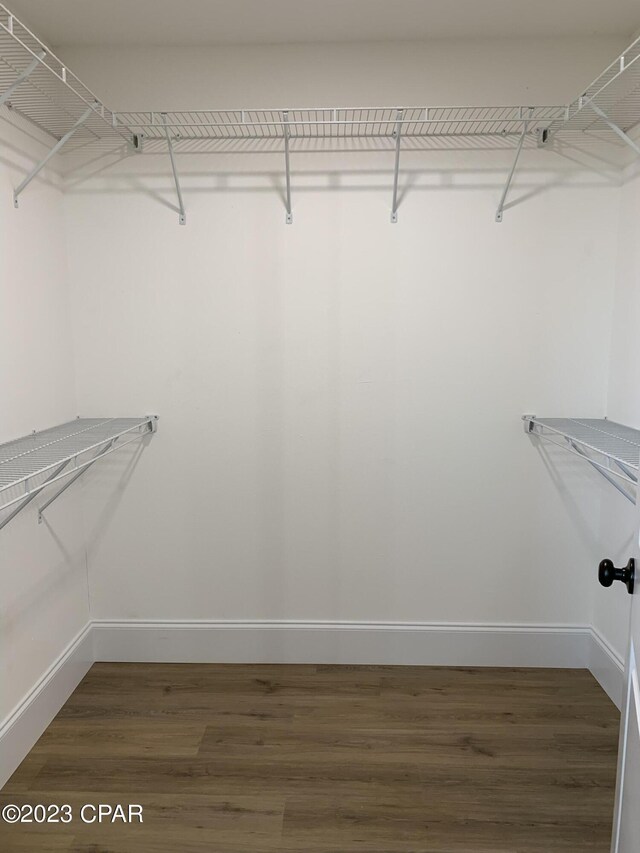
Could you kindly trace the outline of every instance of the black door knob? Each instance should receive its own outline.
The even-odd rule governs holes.
[[[600,584],[605,587],[610,587],[615,580],[622,581],[626,586],[629,594],[633,594],[634,589],[635,571],[635,560],[630,558],[626,567],[621,568],[615,567],[612,561],[608,559],[604,559],[599,563],[598,577]]]

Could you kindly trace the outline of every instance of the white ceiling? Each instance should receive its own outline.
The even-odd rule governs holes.
[[[46,42],[55,47],[77,45],[188,45],[400,40],[439,38],[580,36],[613,34],[630,36],[640,28],[640,0],[5,0],[6,4]]]

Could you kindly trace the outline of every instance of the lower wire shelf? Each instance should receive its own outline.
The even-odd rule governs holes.
[[[540,418],[533,415],[523,415],[525,432],[546,442],[560,447],[582,458],[598,471],[630,502],[635,503],[637,498],[637,488],[640,465],[640,431],[606,419]]]
[[[92,465],[109,454],[157,430],[158,415],[134,418],[80,418],[0,445],[0,530],[4,527],[44,489],[56,483],[62,482],[61,487],[39,508],[39,522],[45,509]]]

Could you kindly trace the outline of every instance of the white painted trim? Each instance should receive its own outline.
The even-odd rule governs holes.
[[[202,620],[184,621],[94,620],[83,629],[0,726],[0,787],[4,784],[75,689],[94,661],[151,662],[297,663],[378,664],[403,665],[589,668],[613,700],[620,703],[624,665],[604,640],[592,627],[573,625],[483,624],[244,620]]]
[[[116,661],[266,663],[311,663],[563,667],[587,668],[589,630],[586,626],[568,625],[543,625],[298,621],[251,620],[244,621],[212,620],[178,621],[96,620],[93,624],[95,660]]]
[[[94,660],[92,637],[92,626],[90,621],[69,644],[29,692],[0,725],[0,787],[3,786],[64,704],[91,666]]]
[[[588,668],[617,707],[621,710],[625,685],[625,666],[624,661],[595,628],[591,626],[589,641]]]
[[[632,706],[635,706],[636,718],[640,726],[640,698],[637,692],[637,662],[634,643],[633,633],[631,633],[627,658],[627,666],[625,674],[625,680],[619,737],[618,758],[613,827],[611,853],[620,852],[620,842],[622,827],[622,815],[625,799],[624,790],[626,778],[626,766],[630,736],[629,730]]]

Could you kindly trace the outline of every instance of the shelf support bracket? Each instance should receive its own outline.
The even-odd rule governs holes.
[[[569,441],[569,443],[575,452],[584,458],[596,470],[629,501],[633,504],[635,504],[636,500],[632,494],[625,489],[616,481],[614,477],[609,475],[601,466],[595,465],[586,453],[573,441]]]
[[[186,225],[186,214],[178,175],[172,141],[167,123],[167,118],[166,113],[162,113],[162,119],[165,129],[165,133],[171,165],[178,200],[179,212],[179,225]]]
[[[292,224],[293,220],[292,214],[291,195],[290,160],[290,133],[288,111],[284,111],[282,115],[283,123],[283,128],[285,156],[286,199],[285,197],[286,211],[286,224]]]
[[[98,453],[89,464],[84,467],[73,476],[59,489],[39,508],[38,515],[38,523],[40,524],[44,520],[43,513],[63,492],[77,480],[96,462],[105,454],[110,450],[114,443],[111,439]]]
[[[395,153],[394,176],[392,208],[390,220],[392,224],[396,224],[398,221],[397,208],[398,210],[398,190],[399,172],[401,141],[401,135],[403,114],[403,110],[399,109],[397,112],[395,129],[393,133],[395,140]]]
[[[603,110],[592,101],[589,101],[588,105],[609,127],[621,140],[635,151],[637,155],[640,155],[640,146],[633,140],[616,124],[611,120]]]
[[[3,528],[25,508],[42,490],[49,482],[59,475],[68,464],[68,459],[64,463],[57,467],[54,471],[40,487],[26,498],[5,518],[0,523],[0,530]]]
[[[46,55],[46,51],[40,51],[34,59],[29,65],[18,77],[14,82],[0,97],[0,106],[7,102],[20,85],[26,80],[39,65]]]
[[[533,109],[529,109],[529,115],[524,120],[523,129],[517,147],[513,163],[510,171],[496,212],[495,221],[499,223],[503,221],[503,212],[510,186],[514,176],[519,159],[527,133],[530,119],[533,113]]]
[[[14,192],[14,207],[18,208],[18,197],[23,191],[39,173],[49,161],[66,143],[87,120],[89,116],[95,109],[98,104],[96,103],[86,109],[82,115],[76,122],[71,129],[64,134],[36,167],[27,175]]]
[[[618,460],[613,460],[617,466],[629,479],[633,481],[637,484],[638,478],[636,474],[628,467]]]

